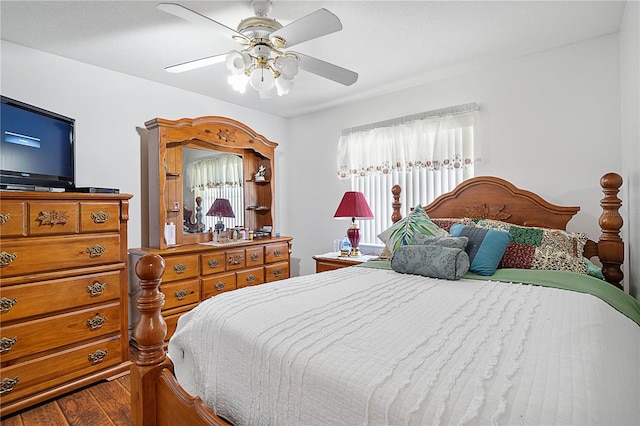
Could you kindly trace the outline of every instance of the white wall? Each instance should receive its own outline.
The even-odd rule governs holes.
[[[336,178],[336,148],[341,129],[468,102],[479,102],[481,110],[482,162],[476,171],[477,175],[495,175],[511,181],[519,187],[541,194],[551,203],[582,206],[582,211],[569,223],[569,230],[588,232],[593,240],[599,238],[598,218],[601,212],[599,202],[603,196],[599,184],[600,176],[609,171],[621,171],[620,90],[618,36],[613,35],[579,43],[521,58],[484,66],[453,77],[426,83],[422,86],[290,120],[290,152],[296,161],[290,165],[292,174],[305,178],[291,180],[287,185],[297,205],[305,206],[304,213],[294,206],[290,207],[298,213],[290,216],[288,225],[295,237],[294,255],[299,261],[301,275],[314,272],[313,254],[331,251],[331,241],[344,235],[347,224],[332,217],[343,193],[349,186]]]
[[[226,116],[244,123],[269,139],[279,143],[277,161],[284,163],[287,156],[287,127],[285,119],[241,107],[196,94],[23,47],[2,40],[1,83],[2,94],[76,119],[76,169],[78,186],[89,186],[119,188],[121,193],[130,193],[134,196],[130,202],[129,247],[141,247],[143,214],[141,204],[147,191],[146,174],[146,147],[144,137],[146,121],[158,117],[169,119],[213,115]],[[278,205],[285,200],[279,199],[276,208],[282,212]],[[276,163],[277,174],[281,167]],[[277,219],[286,218],[286,213]]]
[[[627,2],[620,34],[621,107],[622,119],[622,154],[623,162],[622,166],[624,182],[621,193],[623,202],[625,238],[628,260],[625,264],[625,273],[629,287],[629,292],[640,300],[640,240],[640,92],[640,2],[636,1]]]

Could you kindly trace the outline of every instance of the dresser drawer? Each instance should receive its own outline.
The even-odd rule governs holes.
[[[237,287],[240,288],[252,285],[264,284],[264,267],[259,267],[257,268],[247,269],[237,273],[237,278],[236,276],[237,283]]]
[[[78,222],[79,212],[79,203],[70,201],[68,202],[53,202],[49,201],[45,202],[31,201],[28,206],[29,216],[29,236],[72,234],[79,232]]]
[[[163,283],[168,282],[196,277],[199,275],[199,255],[184,255],[182,256],[170,256],[164,257],[165,263],[165,270],[162,279]]]
[[[225,271],[225,253],[221,251],[209,254],[201,255],[201,266],[202,274],[206,275],[223,272]]]
[[[81,376],[90,374],[122,362],[121,343],[119,335],[108,339],[76,347],[69,350],[59,352],[46,357],[38,358],[0,369],[0,380],[3,380],[4,390],[2,397],[3,405],[42,390],[55,387]]]
[[[202,285],[203,299],[211,297],[224,292],[236,289],[236,273],[232,272],[224,273],[202,279]]]
[[[241,269],[245,267],[245,249],[239,249],[237,250],[228,250],[225,252],[226,264],[226,271]]]
[[[92,304],[104,303],[110,300],[119,299],[121,290],[120,275],[119,271],[80,276],[5,287],[0,288],[0,299],[2,303],[0,318],[3,323],[32,316],[44,315],[57,311],[63,311]]]
[[[262,246],[252,248],[248,248],[245,250],[246,254],[246,267],[250,267],[259,266],[264,264],[264,247]]]
[[[80,202],[80,232],[84,233],[99,232],[118,231],[120,219],[120,202]]]
[[[3,343],[2,361],[5,362],[22,356],[33,355],[43,351],[60,347],[85,340],[99,337],[110,333],[119,332],[121,323],[119,302],[112,304],[29,321],[2,327],[1,336]]]
[[[25,201],[8,201],[2,200],[0,203],[0,237],[21,236],[27,236],[27,228],[25,220],[27,216],[26,214],[27,204]]]
[[[281,262],[279,263],[272,264],[265,266],[265,282],[271,282],[284,279],[289,278],[289,262]]]
[[[160,290],[165,294],[165,303],[162,309],[166,310],[199,302],[200,301],[199,280],[196,279],[167,284],[161,284]]]
[[[0,251],[2,255],[2,262],[0,268],[1,276],[6,277],[41,272],[99,265],[127,261],[120,258],[120,234],[107,234],[103,235],[70,236],[61,238],[27,238],[19,240],[0,241]]]
[[[288,243],[284,242],[286,243],[269,244],[265,246],[265,263],[271,263],[285,261],[289,261],[289,248]]]

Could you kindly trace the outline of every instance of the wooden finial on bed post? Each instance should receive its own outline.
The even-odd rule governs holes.
[[[135,303],[140,313],[140,318],[134,329],[134,338],[139,351],[135,359],[136,364],[142,366],[156,364],[162,361],[166,356],[163,345],[167,330],[167,325],[161,314],[161,310],[164,304],[164,294],[158,289],[165,266],[164,260],[160,255],[150,254],[144,256],[137,261],[135,271],[140,280],[139,284],[143,291]]]
[[[624,276],[621,267],[624,260],[624,244],[620,236],[619,232],[623,224],[623,220],[619,213],[622,202],[617,196],[620,187],[622,186],[623,180],[621,176],[615,173],[607,173],[601,178],[600,183],[605,196],[600,203],[603,211],[599,219],[599,224],[602,232],[598,242],[598,255],[602,265],[602,271],[607,281],[622,289],[621,282]]]
[[[393,197],[392,207],[393,211],[391,218],[393,223],[395,223],[400,220],[402,216],[400,212],[401,204],[400,199],[401,187],[398,185],[394,185],[391,190]]]

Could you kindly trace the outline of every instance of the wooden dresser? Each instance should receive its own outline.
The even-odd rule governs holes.
[[[290,253],[292,241],[291,237],[277,237],[243,241],[221,245],[196,244],[168,249],[131,249],[130,306],[135,307],[135,302],[141,291],[135,271],[135,264],[143,255],[152,253],[162,256],[165,261],[165,270],[160,290],[166,295],[162,313],[167,325],[167,341],[173,334],[180,316],[196,306],[203,300],[224,292],[252,285],[257,285],[284,279],[290,277]],[[139,313],[133,309],[131,316],[130,333],[139,319]]]
[[[96,381],[114,376],[129,369],[127,292],[128,288],[127,245],[128,194],[90,194],[38,192],[0,192],[0,249],[1,353],[0,380],[1,416],[6,415]]]

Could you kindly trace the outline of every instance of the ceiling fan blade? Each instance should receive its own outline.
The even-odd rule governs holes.
[[[357,81],[358,77],[357,73],[330,63],[305,55],[296,52],[292,52],[299,58],[299,67],[304,70],[318,75],[342,84],[347,86],[351,85]]]
[[[226,58],[226,54],[218,54],[220,55],[211,56],[174,65],[166,67],[165,70],[172,73],[179,73],[215,64],[225,62]]]
[[[201,14],[178,4],[170,3],[161,3],[157,5],[158,9],[191,22],[201,25],[209,29],[214,31],[223,36],[229,38],[248,40],[245,36],[235,30],[224,25]]]
[[[342,30],[342,25],[338,17],[326,9],[320,9],[291,23],[272,33],[269,38],[277,37],[285,40],[287,44],[283,47],[290,47],[297,44],[322,36],[338,31]]]

